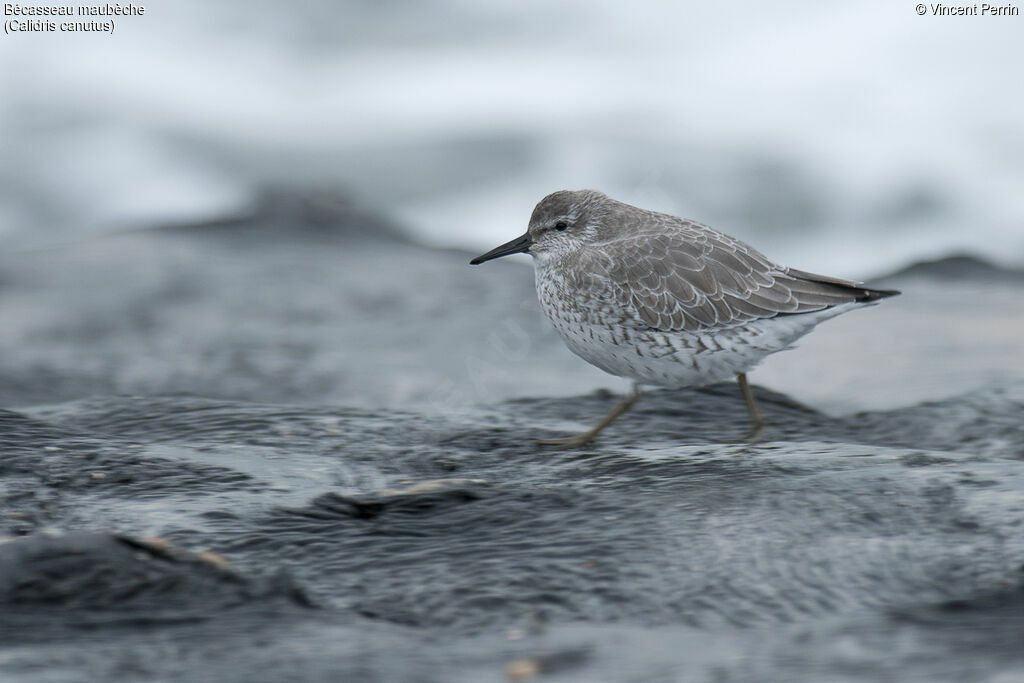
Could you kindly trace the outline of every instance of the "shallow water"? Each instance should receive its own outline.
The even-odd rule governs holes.
[[[735,385],[649,393],[592,447],[566,453],[539,447],[534,440],[578,431],[606,412],[618,398],[599,387],[620,385],[570,356],[539,315],[529,271],[513,263],[472,270],[465,254],[417,247],[378,219],[345,205],[286,193],[238,220],[118,234],[88,242],[0,256],[0,405],[0,482],[7,542],[0,544],[0,664],[6,680],[240,680],[499,681],[533,674],[557,681],[761,680],[1009,680],[1023,673],[1024,567],[1024,379],[1011,330],[1019,318],[1021,275],[978,264],[952,278],[958,260],[928,265],[884,280],[906,293],[874,308],[827,323],[784,359],[801,373],[768,365],[752,374],[756,391],[770,426],[755,447],[721,442],[746,430],[746,409]]]

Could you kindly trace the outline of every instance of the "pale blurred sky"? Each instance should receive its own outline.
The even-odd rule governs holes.
[[[171,219],[199,218],[243,207],[263,183],[336,187],[398,218],[424,240],[436,244],[483,248],[520,231],[535,201],[556,188],[595,187],[621,199],[692,217],[763,245],[766,233],[777,234],[794,262],[831,244],[836,266],[852,271],[965,249],[1015,263],[1024,262],[1024,99],[1019,70],[1024,61],[1024,17],[919,17],[912,2],[816,3],[805,0],[703,4],[521,1],[416,3],[410,2],[217,3],[159,0],[141,17],[119,18],[114,35],[17,33],[0,37],[0,239],[46,239]]]

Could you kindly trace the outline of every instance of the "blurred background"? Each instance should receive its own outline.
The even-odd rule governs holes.
[[[167,0],[147,3],[145,16],[116,18],[115,34],[17,33],[0,38],[0,246],[7,250],[85,239],[100,232],[235,214],[256,202],[268,187],[338,192],[392,219],[425,244],[481,251],[522,232],[535,201],[555,189],[591,187],[623,200],[696,219],[747,240],[783,263],[838,275],[866,278],[921,259],[968,251],[1010,266],[1024,263],[1024,99],[1019,70],[1024,60],[1023,17],[920,17],[909,0],[832,4],[800,1],[710,3],[505,0],[267,2]]]
[[[1023,681],[1024,445],[1024,16],[919,16],[915,0],[671,2],[583,0],[146,0],[144,17],[116,17],[114,34],[17,32],[0,35],[0,612],[1,682],[178,680],[543,681]],[[750,376],[769,425],[759,448],[724,443],[749,429],[748,411],[736,386],[652,392],[587,450],[556,453],[535,443],[592,427],[630,385],[572,356],[540,311],[525,254],[471,268],[469,258],[523,233],[536,201],[563,188],[594,188],[633,204],[692,218],[745,240],[782,264],[903,290],[903,295],[820,326],[792,353],[774,354]],[[164,543],[203,553],[187,562]]]
[[[1020,330],[1024,252],[1024,100],[1018,68],[1024,63],[1023,18],[919,15],[914,3],[886,1],[840,5],[791,0],[768,3],[617,3],[573,0],[270,2],[163,0],[147,5],[144,16],[116,17],[114,34],[18,32],[0,38],[0,406],[54,403],[91,395],[184,393],[232,400],[448,410],[526,396],[579,396],[601,386],[623,391],[628,384],[572,357],[539,312],[525,254],[471,269],[466,260],[523,232],[535,202],[557,188],[596,188],[629,203],[689,217],[746,240],[780,263],[831,275],[870,280],[923,261],[965,253],[992,261],[964,279],[941,263],[912,284],[905,274],[887,283],[905,294],[867,313],[841,317],[803,340],[799,354],[775,354],[758,369],[753,381],[831,412],[901,407],[999,384],[1024,367]]]

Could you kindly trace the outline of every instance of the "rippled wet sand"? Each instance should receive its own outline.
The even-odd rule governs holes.
[[[756,447],[721,443],[746,428],[746,411],[735,385],[649,393],[592,448],[570,452],[546,450],[534,441],[578,430],[607,411],[617,398],[597,387],[619,385],[565,352],[537,311],[529,272],[512,263],[482,274],[465,267],[463,254],[422,249],[349,205],[292,198],[272,211],[217,224],[124,234],[61,249],[0,256],[0,404],[0,489],[4,543],[0,544],[0,663],[7,680],[241,680],[498,681],[538,675],[544,680],[1008,680],[1023,674],[1024,381],[1012,335],[1022,281],[983,266],[968,277],[950,278],[948,261],[888,279],[906,295],[820,328],[821,345],[784,354],[804,372],[752,375],[769,426]],[[986,322],[964,329],[957,316]]]

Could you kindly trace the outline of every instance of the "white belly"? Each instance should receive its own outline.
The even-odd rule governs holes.
[[[750,322],[744,325],[696,332],[663,332],[644,328],[615,311],[580,307],[559,297],[560,291],[550,288],[550,283],[538,281],[538,294],[543,310],[571,351],[592,364],[613,375],[630,378],[639,383],[675,388],[704,385],[734,379],[736,373],[750,371],[768,355],[792,347],[793,343],[821,322],[862,304],[850,303],[817,312],[782,316]]]

